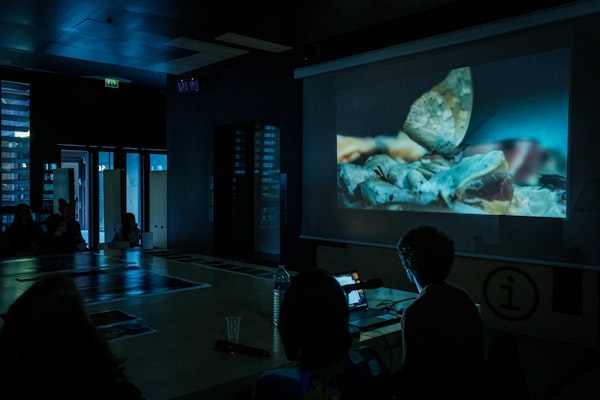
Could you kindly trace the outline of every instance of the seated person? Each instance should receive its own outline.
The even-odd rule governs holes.
[[[338,398],[343,400],[356,399],[393,399],[389,390],[389,374],[378,353],[371,348],[365,346],[351,349],[352,339],[349,329],[349,312],[346,294],[332,275],[323,269],[310,268],[302,271],[292,279],[291,283],[283,298],[277,327],[288,359],[295,362],[292,366],[267,371],[259,376],[255,384],[253,400],[278,399],[294,400],[313,398],[325,399]]]
[[[422,226],[412,230],[400,240],[397,248],[400,259],[409,280],[414,283],[419,293],[418,297],[403,311],[402,326],[403,360],[400,372],[391,377],[396,397],[438,399],[446,398],[479,399],[478,386],[481,381],[485,358],[485,345],[484,332],[480,315],[474,302],[464,290],[446,281],[454,262],[454,243],[450,238],[433,226]]]
[[[120,225],[118,226],[114,236],[112,242],[119,242],[123,241],[128,242],[130,247],[136,247],[140,246],[141,232],[137,225],[134,213],[126,212],[128,213],[123,214]]]
[[[58,199],[59,207],[59,214],[63,216],[65,220],[66,224],[66,231],[74,240],[77,245],[78,251],[83,251],[87,249],[87,245],[81,231],[81,226],[79,222],[75,218],[75,209],[71,203],[67,203],[63,198]]]
[[[3,399],[62,399],[71,400],[80,399],[99,400],[109,399],[144,400],[140,390],[125,377],[123,361],[114,354],[104,336],[98,330],[87,313],[83,300],[76,288],[74,281],[65,274],[49,274],[42,276],[19,297],[2,316],[4,323],[0,331],[0,386]]]
[[[42,242],[41,253],[44,254],[70,254],[80,251],[75,240],[67,231],[66,222],[63,216],[59,214],[52,214],[44,220],[44,224],[46,227],[47,231]]]
[[[15,208],[13,221],[2,235],[2,242],[1,249],[2,257],[9,257],[32,256],[40,254],[41,248],[41,244],[43,237],[43,230],[40,224],[34,221],[31,214],[31,210],[28,204],[20,203]]]

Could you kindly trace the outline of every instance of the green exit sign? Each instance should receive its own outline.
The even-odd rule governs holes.
[[[119,88],[119,80],[117,79],[109,78],[105,78],[105,87],[114,88]]]

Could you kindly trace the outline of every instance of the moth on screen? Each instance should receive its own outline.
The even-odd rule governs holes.
[[[404,132],[414,141],[432,153],[451,157],[460,151],[460,145],[468,128],[473,106],[473,88],[470,67],[464,67],[451,70],[443,81],[433,87],[416,100],[411,106],[403,127]]]

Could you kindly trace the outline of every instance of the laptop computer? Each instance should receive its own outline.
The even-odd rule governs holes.
[[[348,295],[348,304],[350,311],[350,326],[361,330],[365,330],[376,327],[392,324],[400,321],[401,315],[374,308],[369,308],[365,292],[361,289],[351,291]],[[342,286],[355,284],[361,281],[358,271],[354,270],[346,272],[334,274],[335,278]]]

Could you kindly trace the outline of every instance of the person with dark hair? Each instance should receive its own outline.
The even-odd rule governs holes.
[[[2,257],[34,256],[40,254],[41,244],[44,232],[40,224],[33,220],[31,213],[31,209],[29,205],[25,203],[20,203],[15,206],[13,221],[2,235],[2,244],[1,249]]]
[[[443,232],[433,226],[421,226],[412,230],[398,242],[397,251],[408,278],[417,288],[419,295],[404,311],[402,320],[403,360],[401,370],[392,377],[395,395],[416,396],[427,399],[457,398],[466,399],[479,398],[479,386],[485,363],[485,340],[483,326],[479,312],[471,297],[462,289],[446,281],[454,262],[454,242]]]
[[[136,247],[140,246],[141,232],[137,224],[136,219],[134,214],[130,212],[127,212],[122,215],[121,224],[118,226],[112,241],[113,243],[123,241],[129,242],[129,247]]]
[[[66,400],[84,399],[97,400],[122,399],[140,400],[145,399],[140,390],[125,377],[123,365],[124,361],[114,354],[104,336],[99,332],[85,309],[84,303],[72,279],[64,274],[49,274],[41,277],[18,298],[2,316],[4,323],[0,331],[0,386],[3,399],[36,400],[40,399],[55,400],[61,399]]]
[[[83,236],[81,231],[81,227],[80,222],[76,220],[75,215],[75,209],[73,205],[62,198],[58,199],[59,206],[58,210],[60,215],[64,217],[66,225],[66,232],[72,237],[75,242],[77,246],[77,251],[83,251],[87,249],[87,244]]]
[[[41,251],[42,254],[72,254],[80,250],[79,249],[73,237],[67,231],[66,219],[60,214],[52,214],[46,218],[43,223],[46,227],[46,231],[42,242]]]
[[[293,279],[283,298],[277,327],[287,358],[295,363],[291,366],[267,371],[259,376],[254,389],[253,400],[282,399],[290,400],[301,399],[393,399],[390,388],[388,370],[376,350],[365,346],[351,349],[353,339],[349,331],[349,312],[346,294],[333,276],[325,270],[313,268],[300,271]]]

